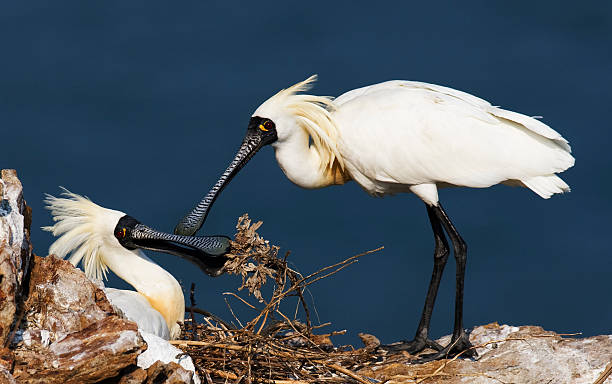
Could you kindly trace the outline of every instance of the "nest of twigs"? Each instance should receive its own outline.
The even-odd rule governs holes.
[[[334,347],[329,337],[346,332],[338,331],[322,334],[315,334],[320,328],[330,324],[312,326],[310,316],[310,311],[303,295],[305,288],[312,283],[332,275],[357,261],[359,257],[375,252],[381,248],[357,255],[306,276],[288,267],[287,260],[288,252],[282,258],[278,256],[279,248],[270,244],[256,233],[262,222],[253,223],[245,213],[238,221],[237,231],[228,260],[224,267],[226,273],[240,275],[243,282],[237,291],[247,290],[258,302],[254,305],[234,292],[226,293],[257,312],[256,316],[244,325],[236,318],[239,326],[228,323],[205,311],[195,308],[192,285],[192,306],[186,310],[192,314],[183,327],[182,339],[173,342],[191,356],[200,376],[208,383],[225,382],[305,383],[320,382],[351,382],[372,383],[354,372],[376,359],[372,346],[355,350],[352,346]],[[297,300],[295,312],[290,317],[281,310],[281,304],[291,298]],[[274,285],[270,299],[263,296],[262,288],[269,281]],[[202,322],[196,321],[195,312],[204,315]],[[298,320],[298,313],[304,313],[304,321]]]

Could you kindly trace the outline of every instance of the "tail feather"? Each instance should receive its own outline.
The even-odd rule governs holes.
[[[564,138],[557,132],[541,121],[531,117],[515,112],[495,107],[489,107],[489,113],[490,113],[497,117],[512,121],[539,135],[547,138],[553,141],[568,153],[571,153],[571,148],[567,140]]]
[[[538,176],[519,180],[527,187],[543,198],[546,199],[550,198],[554,194],[559,193],[570,192],[570,187],[561,178],[554,174],[550,175]]]

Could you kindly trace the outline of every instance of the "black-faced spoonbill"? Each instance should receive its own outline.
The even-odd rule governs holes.
[[[190,260],[211,276],[219,276],[226,258],[223,256],[229,248],[229,238],[222,236],[196,237],[187,237],[168,234],[151,229],[122,212],[101,207],[84,197],[65,191],[66,198],[60,198],[47,195],[45,202],[53,217],[55,225],[42,228],[60,237],[50,246],[49,253],[64,258],[71,252],[70,262],[76,266],[80,261],[88,278],[100,280],[105,277],[109,268],[137,291],[104,288],[110,302],[121,310],[131,320],[137,323],[140,329],[166,339],[174,339],[180,335],[180,327],[178,323],[184,320],[185,304],[182,290],[177,280],[170,274],[146,256],[139,248],[148,249],[173,254]]]
[[[280,167],[292,182],[304,188],[320,188],[353,180],[374,197],[401,192],[412,192],[424,201],[434,235],[435,244],[433,272],[420,322],[414,339],[389,348],[416,353],[428,346],[439,352],[422,361],[450,356],[471,347],[462,323],[464,280],[467,246],[438,200],[438,188],[452,186],[483,188],[500,183],[526,187],[545,199],[556,193],[569,192],[569,187],[557,174],[573,166],[574,162],[568,142],[557,132],[534,118],[493,106],[484,100],[463,92],[440,86],[412,81],[389,81],[349,91],[335,99],[298,93],[307,89],[317,78],[312,77],[278,93],[263,103],[252,115],[245,138],[234,159],[218,181],[203,199],[174,229],[177,234],[192,235],[201,227],[211,206],[222,189],[261,147],[271,143]],[[449,254],[449,248],[444,231],[452,242],[457,266],[454,329],[449,346],[442,347],[428,338],[430,320],[441,276]],[[473,354],[473,348],[463,355]]]

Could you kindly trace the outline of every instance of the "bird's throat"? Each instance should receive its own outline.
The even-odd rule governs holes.
[[[289,180],[301,187],[309,189],[320,188],[336,184],[343,184],[351,178],[342,170],[337,161],[335,161],[331,168],[322,166],[321,158],[316,147],[309,145],[309,140],[308,135],[304,132],[300,132],[289,139],[277,145],[273,144],[277,160],[279,165]]]
[[[184,296],[179,283],[171,274],[149,259],[139,251],[129,251],[125,250],[124,252],[109,252],[109,255],[105,255],[105,262],[108,267],[122,279],[130,284],[135,290],[141,294],[148,300],[152,307],[158,311],[165,319],[172,336],[173,330],[176,334],[177,322],[183,322],[184,318]]]

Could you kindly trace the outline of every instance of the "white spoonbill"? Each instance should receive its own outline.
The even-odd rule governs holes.
[[[179,322],[183,322],[185,307],[183,292],[178,282],[173,276],[151,260],[138,247],[169,253],[183,257],[195,263],[209,275],[215,276],[221,273],[225,259],[222,255],[229,249],[229,239],[223,236],[197,237],[186,237],[167,234],[151,229],[122,212],[101,207],[84,197],[65,191],[66,198],[60,198],[47,195],[45,202],[53,217],[55,225],[42,228],[60,237],[50,246],[49,253],[64,258],[71,252],[70,262],[75,266],[81,261],[88,279],[106,279],[107,270],[111,270],[137,290],[135,291],[105,288],[105,292],[110,302],[117,307],[142,330],[166,339],[174,339],[180,335]]]
[[[374,197],[401,192],[412,192],[424,201],[434,235],[434,267],[420,322],[414,339],[393,348],[415,353],[429,346],[440,351],[426,360],[441,358],[471,348],[462,322],[464,279],[467,251],[466,245],[438,200],[438,188],[453,186],[484,188],[500,183],[526,187],[545,199],[556,193],[569,191],[569,187],[557,174],[573,166],[574,162],[568,142],[558,133],[543,123],[531,117],[496,107],[481,99],[466,93],[442,86],[410,81],[389,81],[349,91],[335,99],[303,94],[317,78],[312,77],[276,94],[263,103],[252,115],[245,138],[234,159],[207,195],[174,229],[177,234],[192,235],[200,228],[220,191],[262,146],[272,144],[280,167],[292,182],[304,188],[317,188],[354,181]],[[449,346],[441,347],[428,338],[430,320],[441,276],[449,254],[449,249],[444,230],[452,242],[457,266],[454,329]]]

